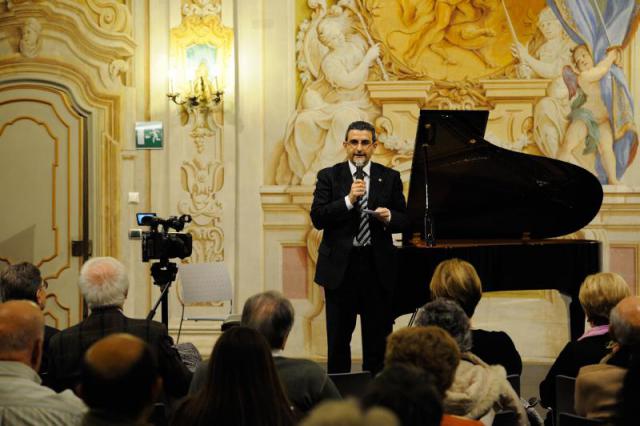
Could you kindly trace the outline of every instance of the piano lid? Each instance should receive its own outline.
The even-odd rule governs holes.
[[[482,138],[488,118],[488,111],[469,111],[423,110],[420,115],[411,172],[408,201],[408,211],[412,227],[403,235],[406,242],[418,233],[425,239],[426,192],[428,191],[428,211],[435,241],[446,239],[498,239],[545,238],[566,235],[581,229],[590,222],[600,209],[603,196],[602,187],[596,177],[581,167],[558,160],[515,152],[495,146]]]

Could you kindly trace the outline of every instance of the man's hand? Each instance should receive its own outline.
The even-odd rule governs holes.
[[[391,213],[389,209],[383,207],[379,207],[375,210],[374,217],[385,224],[389,223],[391,219]]]
[[[363,196],[366,192],[366,185],[364,180],[360,179],[357,179],[352,183],[350,193],[348,194],[349,200],[352,205],[355,205],[358,199]]]

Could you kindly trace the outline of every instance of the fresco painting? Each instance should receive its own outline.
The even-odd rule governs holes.
[[[546,80],[546,94],[535,101],[523,136],[510,144],[496,143],[511,149],[563,160],[582,166],[596,175],[602,184],[619,185],[635,156],[638,144],[631,93],[622,67],[623,53],[636,31],[640,7],[638,2],[605,0],[538,0],[523,2],[516,0],[344,0],[330,3],[320,0],[309,0],[307,4],[311,13],[299,26],[296,47],[297,68],[301,89],[296,109],[288,121],[283,138],[284,148],[275,177],[277,184],[313,185],[317,170],[343,160],[342,134],[349,122],[362,119],[375,123],[387,123],[379,105],[371,101],[366,85],[370,81],[429,81],[434,83],[432,97],[464,94],[484,98],[477,83],[489,80],[502,81]],[[462,102],[460,108],[473,107],[474,102]],[[390,145],[386,149],[392,150],[403,144]]]

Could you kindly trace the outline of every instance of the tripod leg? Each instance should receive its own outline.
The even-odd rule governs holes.
[[[168,330],[168,292],[163,292],[162,297],[162,301],[161,314],[162,322],[167,328]]]

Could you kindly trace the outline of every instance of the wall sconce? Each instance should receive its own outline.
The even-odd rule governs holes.
[[[188,109],[199,108],[203,107],[213,109],[221,103],[224,92],[219,88],[217,75],[214,76],[214,85],[210,80],[208,74],[208,67],[203,60],[199,65],[196,71],[195,79],[189,81],[187,89],[181,93],[174,90],[173,78],[170,78],[169,85],[169,93],[166,94],[168,98],[177,105],[186,107]]]
[[[193,80],[189,80],[182,92],[174,89],[174,76],[171,75],[169,81],[169,93],[167,93],[167,97],[180,108],[180,114],[181,124],[184,126],[191,120],[193,124],[190,134],[194,140],[199,153],[204,150],[204,138],[214,135],[214,128],[209,120],[213,117],[213,112],[220,111],[224,93],[220,88],[218,82],[218,76],[214,74],[214,81],[212,82],[209,77],[209,70],[205,61],[203,59],[195,70],[195,76]]]

